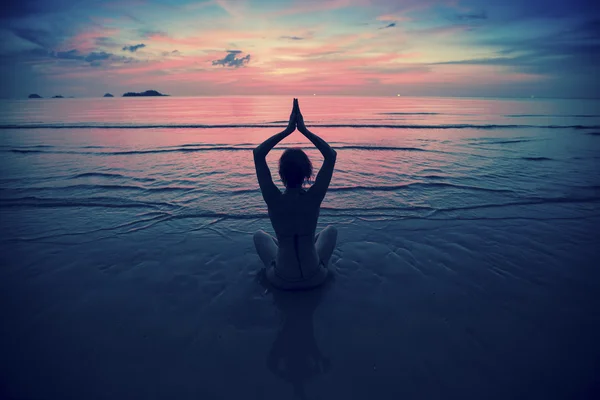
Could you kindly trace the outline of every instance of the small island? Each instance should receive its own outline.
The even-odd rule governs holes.
[[[108,98],[110,98],[115,97],[110,93],[105,93],[103,97]]]
[[[56,95],[51,98],[64,98],[64,96],[60,95]]]
[[[40,95],[36,94],[31,94],[27,97],[30,99],[41,99],[42,97]]]
[[[145,97],[164,96],[169,96],[165,94],[163,94],[155,90],[146,90],[148,91],[140,92],[128,92],[124,94],[123,93],[123,97]]]

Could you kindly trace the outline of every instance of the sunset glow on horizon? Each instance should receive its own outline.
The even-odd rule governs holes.
[[[539,0],[524,2],[515,0],[487,2],[482,0],[419,1],[379,0],[170,0],[81,1],[73,0],[46,1],[26,0],[8,6],[1,18],[0,43],[2,82],[1,97],[25,97],[30,93],[98,98],[108,91],[119,97],[123,92],[153,89],[173,95],[306,95],[409,96],[598,97],[600,84],[595,75],[599,59],[600,33],[597,6],[585,0],[554,4]]]

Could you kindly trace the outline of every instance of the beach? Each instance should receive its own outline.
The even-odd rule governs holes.
[[[256,180],[251,149],[285,127],[292,98],[259,97],[0,100],[0,214],[1,237],[0,308],[2,313],[0,395],[17,399],[170,399],[320,399],[529,398],[588,399],[600,389],[598,227],[600,220],[600,117],[598,100],[434,98],[299,98],[306,124],[339,153],[332,182],[322,207],[318,230],[332,224],[338,228],[338,244],[331,261],[332,279],[322,289],[301,293],[278,292],[265,283],[251,237],[258,228],[273,233]],[[279,188],[276,164],[282,148],[303,147],[318,171],[323,157],[296,131],[266,158]]]

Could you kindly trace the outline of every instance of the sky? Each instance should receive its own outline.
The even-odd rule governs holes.
[[[178,96],[260,95],[442,96],[600,98],[600,80],[597,76],[600,56],[600,3],[590,0],[292,0],[20,0],[4,5],[0,18],[0,98],[23,98],[32,93],[48,96],[99,97],[108,92],[118,96],[125,92],[152,89]]]

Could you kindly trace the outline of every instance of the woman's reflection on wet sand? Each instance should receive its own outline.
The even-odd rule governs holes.
[[[321,353],[314,335],[313,315],[320,303],[324,294],[332,283],[331,277],[328,282],[317,288],[305,291],[284,291],[273,288],[264,277],[264,270],[259,275],[259,282],[273,297],[274,304],[281,313],[282,322],[281,327],[267,357],[267,367],[276,376],[292,385],[296,396],[301,399],[306,399],[305,386],[308,382],[319,375],[329,371],[331,364],[329,359]]]

